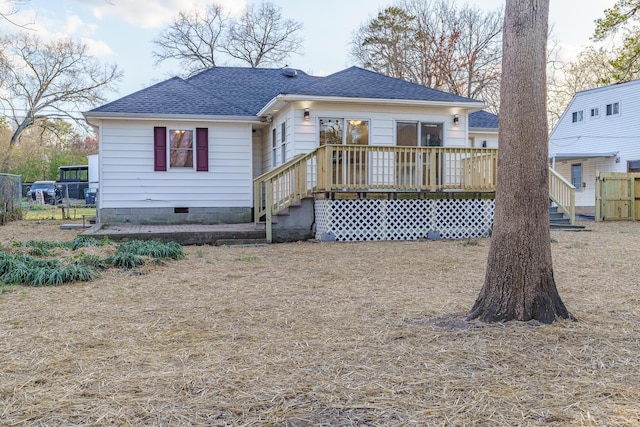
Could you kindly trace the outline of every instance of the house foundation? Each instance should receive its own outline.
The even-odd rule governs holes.
[[[329,240],[338,241],[398,240],[475,238],[489,236],[491,231],[494,211],[494,199],[480,198],[458,198],[396,199],[324,199],[315,201],[316,238],[325,241]]]
[[[197,224],[230,224],[247,223],[252,221],[252,208],[218,208],[196,207],[174,207],[170,208],[166,207],[148,208],[101,208],[99,211],[99,219],[102,224],[120,224],[127,223],[131,224],[152,225]]]

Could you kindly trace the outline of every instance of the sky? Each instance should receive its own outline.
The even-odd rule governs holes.
[[[118,86],[118,92],[110,94],[109,99],[116,99],[176,75],[178,70],[173,62],[157,67],[153,65],[153,41],[178,13],[211,3],[211,0],[16,0],[19,13],[12,18],[15,22],[25,23],[44,40],[68,35],[86,43],[92,55],[107,63],[115,63],[124,71],[124,77]],[[327,75],[353,65],[349,59],[349,44],[356,29],[376,15],[378,11],[392,4],[392,0],[270,0],[281,7],[283,16],[303,23],[304,54],[292,56],[288,65],[314,75]],[[595,19],[603,16],[603,11],[614,4],[616,0],[550,0],[550,24],[553,28],[552,39],[557,42],[561,55],[567,60],[590,44],[589,37],[593,32]],[[246,4],[260,0],[217,0],[230,13],[239,14]],[[504,0],[467,0],[468,4],[488,10],[495,10],[504,5]],[[0,33],[15,32],[15,28],[3,21],[0,25]],[[0,7],[7,8],[7,0],[0,0]]]

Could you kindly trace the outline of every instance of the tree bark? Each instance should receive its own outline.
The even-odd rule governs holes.
[[[507,0],[503,33],[503,49],[498,166],[494,222],[484,284],[467,320],[478,319],[485,322],[520,321],[538,320],[543,323],[551,323],[559,318],[574,319],[564,305],[557,290],[553,274],[549,221],[548,166],[548,141],[546,107],[546,53],[549,0]]]

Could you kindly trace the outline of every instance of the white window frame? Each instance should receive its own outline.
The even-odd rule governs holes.
[[[620,105],[619,101],[618,101],[607,104],[606,103],[605,112],[606,116],[609,117],[620,115]]]
[[[281,153],[281,158],[280,160],[281,164],[287,163],[286,162],[286,156],[287,134],[287,121],[285,120],[281,123],[280,128],[281,138],[280,136],[281,143],[280,147]]]
[[[572,123],[578,123],[583,121],[584,119],[584,110],[578,110],[572,112]]]
[[[398,147],[398,140],[397,131],[398,123],[416,124],[417,130],[417,147],[426,147],[430,145],[422,145],[422,125],[433,125],[441,127],[440,143],[440,147],[445,147],[445,126],[444,122],[428,121],[404,120],[395,120],[394,133],[394,145]]]
[[[187,127],[175,127],[169,128],[167,127],[166,143],[167,159],[167,169],[177,171],[181,170],[188,171],[192,171],[196,169],[197,162],[196,137],[196,129]],[[187,131],[191,132],[192,138],[191,147],[190,151],[192,152],[192,166],[171,166],[171,152],[177,150],[172,150],[171,145],[171,133],[174,132],[179,132],[177,131],[187,132]]]
[[[600,108],[598,107],[594,107],[590,108],[590,118],[592,119],[596,119],[600,117]]]
[[[318,117],[318,122],[316,135],[317,141],[317,145],[320,146],[320,124],[321,120],[340,120],[342,125],[341,144],[345,145],[347,141],[347,134],[349,123],[349,121],[358,121],[367,122],[368,126],[368,134],[367,145],[371,145],[371,126],[372,120],[369,118],[345,117],[328,116]]]
[[[570,168],[572,169],[570,170],[571,176],[571,182],[577,190],[582,190],[583,188],[583,175],[584,177],[583,164],[581,163],[571,163]],[[576,173],[574,176],[574,167],[579,167],[580,172],[579,177]],[[579,178],[579,180],[576,179]],[[575,184],[577,183],[578,185]]]

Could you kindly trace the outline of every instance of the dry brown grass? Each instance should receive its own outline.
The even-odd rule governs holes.
[[[320,425],[453,425],[628,426],[640,424],[640,294],[638,272],[640,223],[588,223],[589,233],[552,232],[556,280],[565,304],[580,321],[541,326],[534,322],[485,325],[461,320],[476,298],[483,279],[488,241],[480,239],[475,246],[464,241],[351,243],[297,243],[255,247],[187,247],[187,259],[147,268],[145,275],[111,269],[94,282],[46,288],[19,287],[0,296],[0,425],[250,425],[297,426]],[[0,228],[0,241],[50,238],[71,240],[76,232],[58,230],[56,225],[26,226],[23,221]]]

